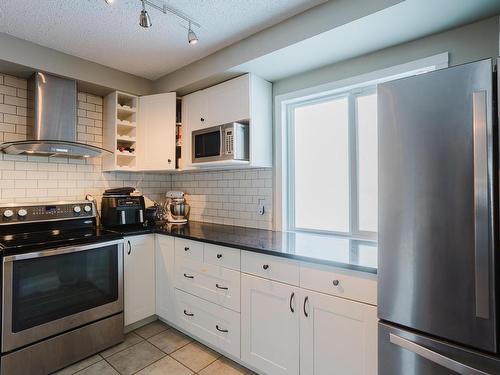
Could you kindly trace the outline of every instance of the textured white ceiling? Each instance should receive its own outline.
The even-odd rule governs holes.
[[[148,9],[153,25],[150,29],[142,29],[138,24],[138,18],[141,7],[140,0],[117,0],[110,6],[101,0],[0,0],[0,31],[38,44],[149,79],[155,79],[214,52],[254,33],[321,3],[327,0],[169,0],[165,3],[185,13],[201,24],[201,29],[195,29],[200,41],[197,45],[192,46],[187,43],[186,23],[172,14],[166,15],[154,9]],[[153,0],[156,4],[161,4],[163,0]]]

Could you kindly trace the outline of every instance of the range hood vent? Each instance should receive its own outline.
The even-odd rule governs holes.
[[[27,125],[28,129],[27,140],[10,142],[0,144],[0,150],[8,154],[56,156],[65,156],[73,158],[87,158],[99,156],[105,152],[112,152],[98,147],[77,142],[77,86],[76,81],[50,75],[45,73],[37,72],[28,80],[28,112]]]

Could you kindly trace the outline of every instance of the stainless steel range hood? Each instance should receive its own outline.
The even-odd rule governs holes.
[[[86,158],[99,156],[104,152],[112,152],[98,147],[77,142],[77,86],[76,81],[50,75],[45,73],[37,72],[28,80],[28,116],[27,121],[28,129],[27,140],[11,142],[0,144],[0,150],[9,154],[24,154],[52,156],[59,155],[75,158]]]

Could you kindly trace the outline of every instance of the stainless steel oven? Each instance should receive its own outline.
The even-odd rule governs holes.
[[[249,125],[241,123],[235,122],[198,130],[192,132],[192,163],[202,163],[234,160],[239,161],[249,161]]]
[[[51,249],[5,256],[3,260],[2,305],[2,352],[7,352],[87,324],[123,311],[123,239],[82,245],[68,246]]]

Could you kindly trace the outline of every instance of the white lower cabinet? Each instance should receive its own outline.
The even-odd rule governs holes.
[[[175,289],[175,295],[177,314],[177,322],[179,326],[189,333],[211,344],[215,347],[237,358],[240,358],[240,314],[177,289]]]
[[[151,316],[155,314],[155,243],[153,234],[125,237],[124,258],[124,304],[125,326],[129,325]]]
[[[198,262],[199,261],[184,258],[180,258],[176,263],[175,280],[175,286],[179,289],[192,294],[209,301],[238,312],[240,311],[240,272],[210,264]]]
[[[163,319],[173,323],[176,322],[174,290],[174,258],[175,260],[174,237],[159,235],[156,238],[155,260],[156,272],[156,315]]]
[[[299,328],[300,310],[298,305],[299,297],[299,288],[258,277],[242,274],[241,279],[242,288],[241,293],[241,332],[242,336],[241,353],[241,360],[268,375],[299,375]]]
[[[300,373],[306,375],[375,375],[377,371],[377,308],[373,306],[306,290],[302,290],[300,326]]]

